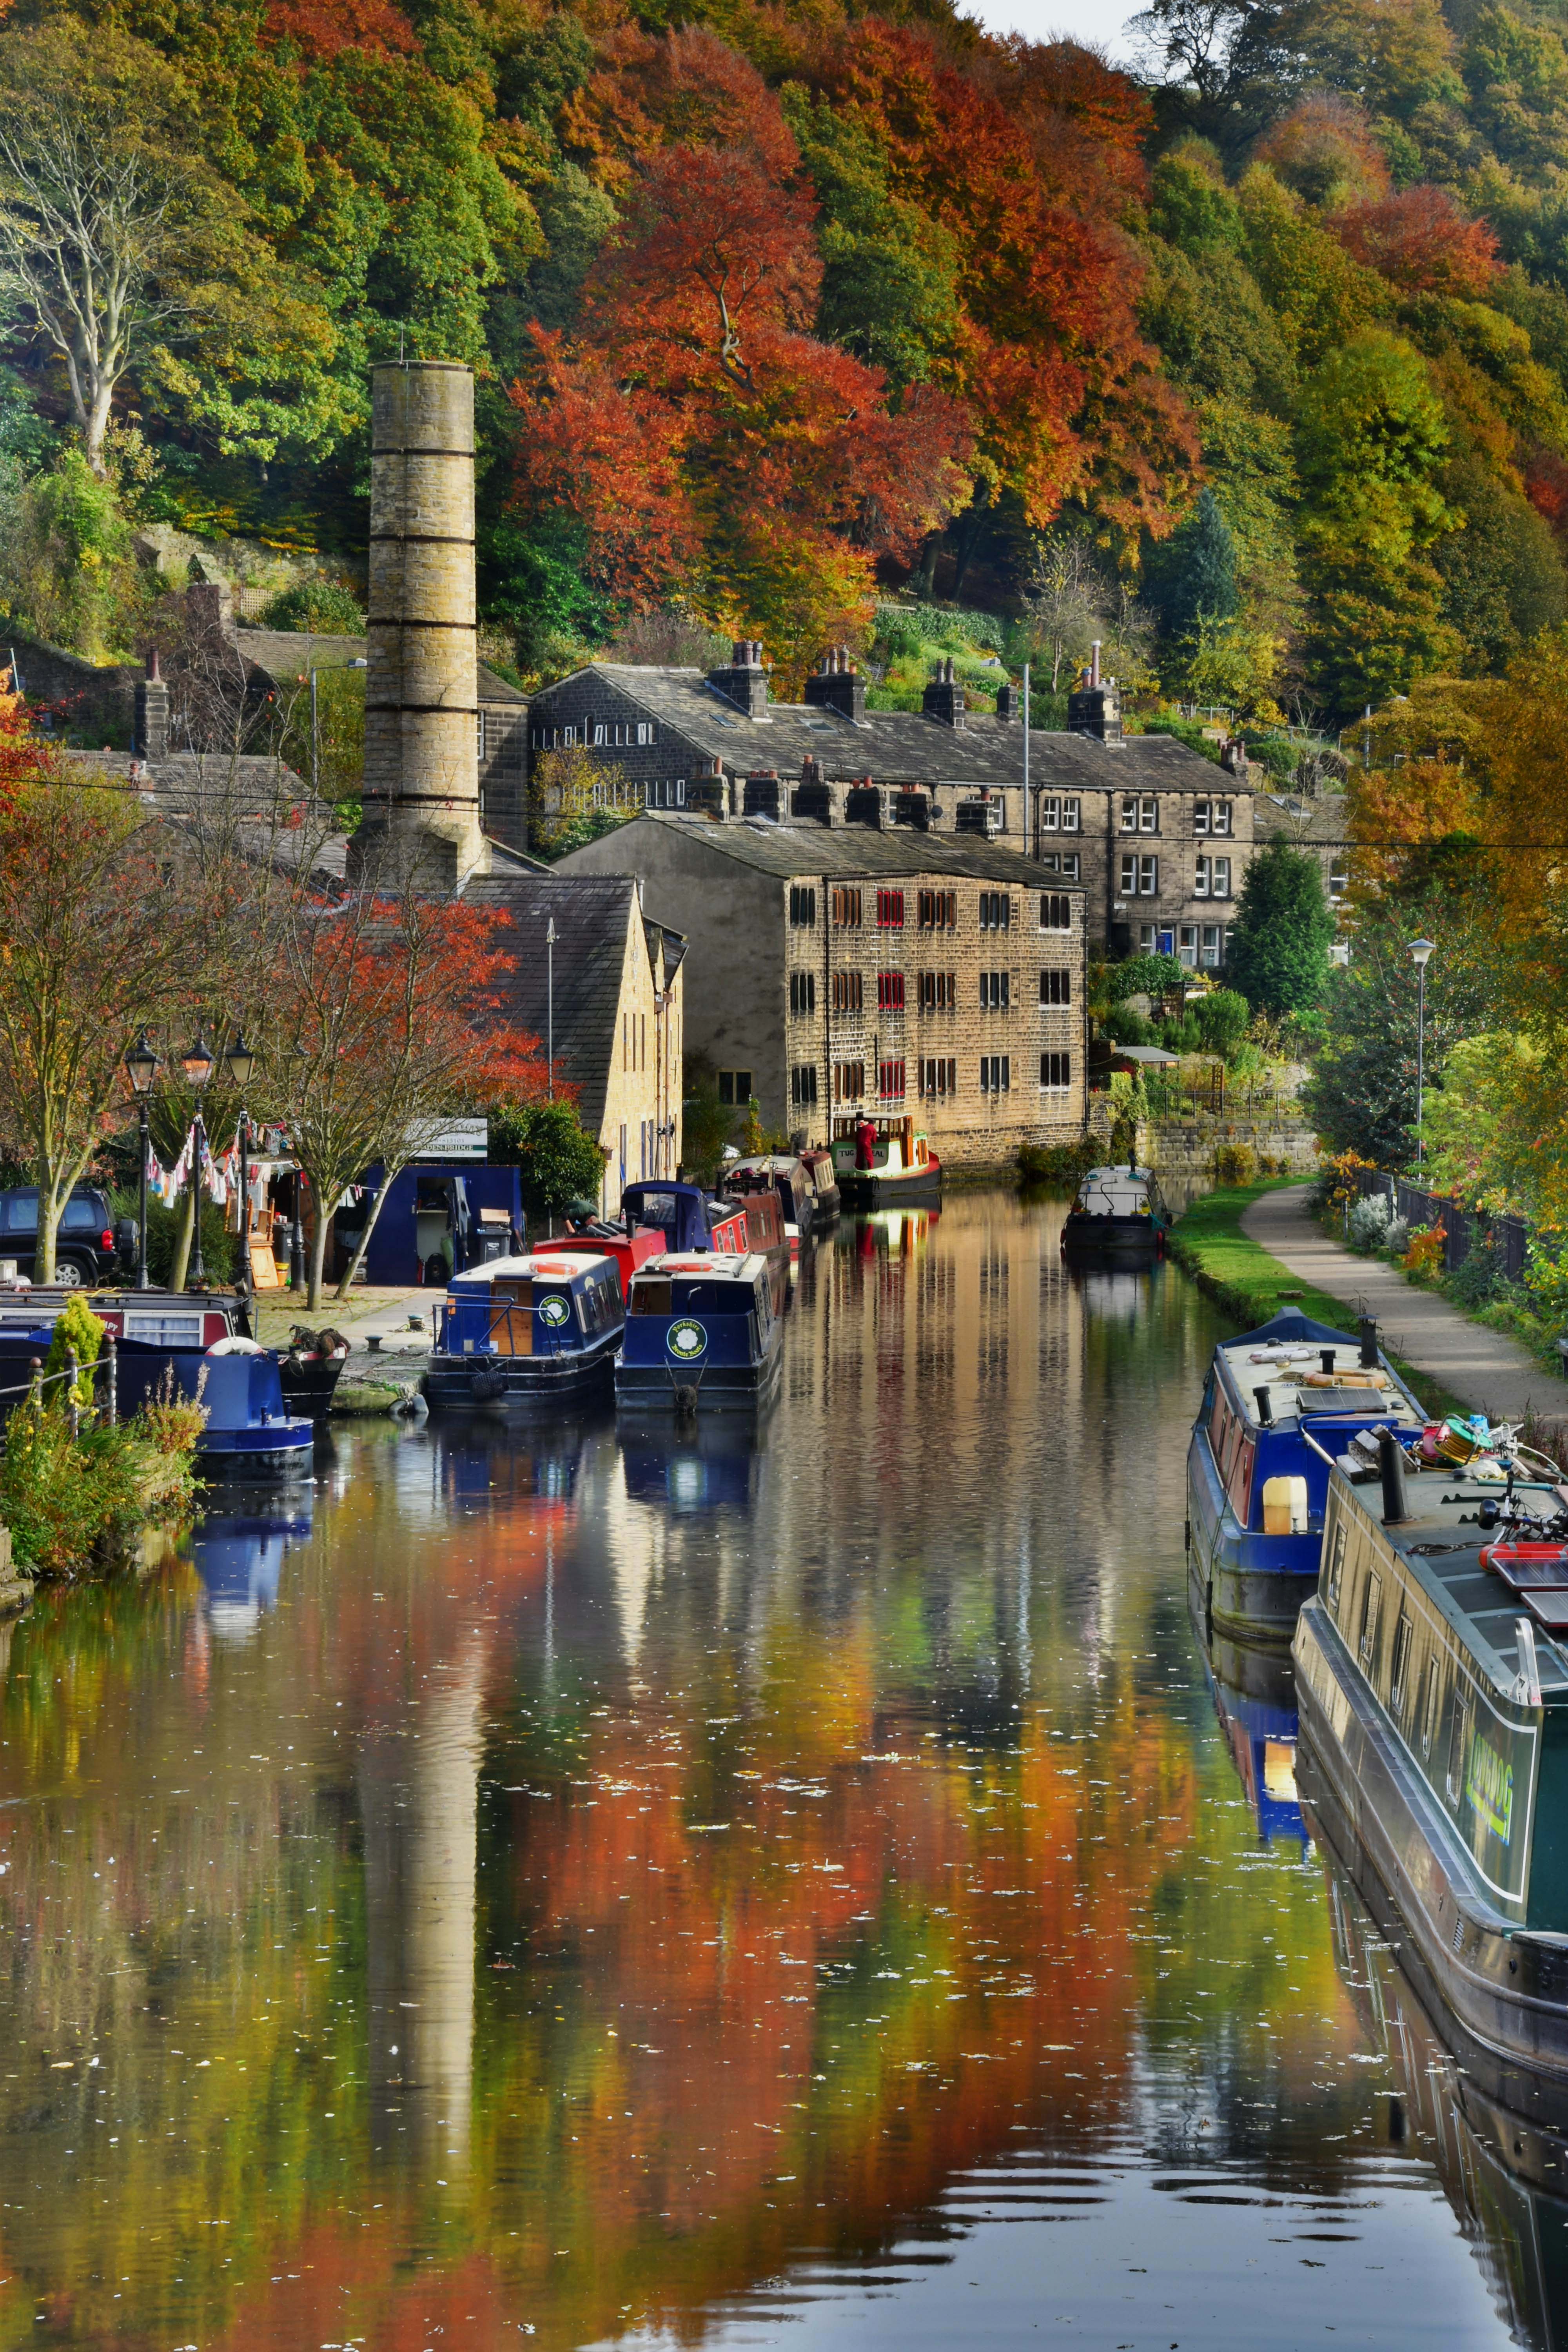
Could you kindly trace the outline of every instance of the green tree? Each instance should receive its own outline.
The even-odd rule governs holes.
[[[1240,605],[1236,542],[1210,488],[1203,488],[1193,511],[1150,562],[1145,593],[1159,613],[1167,634],[1175,639],[1194,638],[1202,621],[1225,622],[1235,616]]]
[[[1250,1017],[1248,1000],[1233,989],[1216,989],[1199,999],[1195,1008],[1195,1020],[1203,1048],[1230,1063],[1246,1034]]]
[[[523,1204],[531,1224],[562,1213],[574,1199],[599,1200],[607,1156],[595,1139],[584,1129],[574,1103],[558,1097],[522,1105],[500,1104],[489,1114],[489,1158],[491,1164],[516,1166],[520,1171]]]
[[[1334,1150],[1352,1150],[1386,1169],[1405,1169],[1415,1158],[1418,1000],[1417,971],[1409,955],[1409,942],[1428,926],[1440,943],[1426,969],[1424,1063],[1427,1086],[1438,1087],[1449,1055],[1458,1040],[1485,1027],[1489,992],[1484,974],[1439,899],[1363,911],[1353,934],[1351,963],[1331,972],[1327,996],[1327,1042],[1312,1066],[1302,1105],[1326,1143]]]
[[[1335,930],[1316,860],[1277,837],[1248,866],[1228,947],[1227,975],[1253,1008],[1277,1014],[1304,1013],[1321,1003],[1329,974],[1328,950]]]

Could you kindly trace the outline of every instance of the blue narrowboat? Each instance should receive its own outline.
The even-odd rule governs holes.
[[[616,1405],[633,1410],[687,1412],[721,1410],[753,1410],[773,1395],[781,1370],[783,1327],[773,1307],[767,1262],[752,1253],[738,1257],[723,1255],[664,1255],[640,1269],[633,1277],[616,1379]]]
[[[290,1415],[283,1391],[279,1357],[250,1339],[244,1302],[232,1294],[149,1291],[91,1295],[85,1301],[115,1341],[117,1399],[121,1417],[131,1415],[169,1384],[174,1394],[200,1402],[207,1415],[195,1452],[201,1471],[253,1479],[310,1473],[313,1459],[313,1425],[309,1417]],[[73,1291],[53,1288],[0,1294],[0,1384],[14,1405],[18,1386],[25,1389],[33,1360],[46,1356],[55,1323]],[[101,1407],[106,1391],[106,1358],[100,1354],[98,1392]]]
[[[1426,1415],[1377,1349],[1374,1326],[1365,1320],[1354,1339],[1291,1309],[1258,1329],[1216,1346],[1189,1448],[1186,1544],[1194,1597],[1211,1628],[1250,1641],[1289,1643],[1300,1605],[1312,1590],[1319,1568],[1328,1475],[1323,1450],[1337,1458],[1359,1440],[1369,1459],[1375,1460],[1375,1430],[1390,1425],[1407,1440],[1421,1435]]]
[[[501,1259],[451,1279],[426,1377],[426,1394],[432,1406],[491,1409],[558,1404],[608,1387],[625,1321],[620,1274],[613,1258],[587,1247]]]
[[[744,1255],[748,1245],[744,1206],[734,1202],[715,1200],[698,1186],[681,1180],[629,1183],[622,1191],[621,1209],[628,1231],[638,1226],[657,1228],[664,1234],[666,1252],[711,1252]]]

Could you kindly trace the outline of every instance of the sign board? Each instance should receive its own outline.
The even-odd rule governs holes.
[[[417,1133],[416,1156],[423,1162],[439,1164],[467,1160],[485,1161],[489,1155],[488,1118],[482,1116],[422,1122]]]

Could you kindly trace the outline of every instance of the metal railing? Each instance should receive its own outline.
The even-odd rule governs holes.
[[[100,1372],[105,1380],[104,1411],[106,1425],[113,1428],[118,1423],[118,1368],[117,1343],[111,1335],[105,1339],[103,1354],[90,1365],[83,1368],[73,1347],[66,1349],[66,1369],[53,1373],[46,1373],[42,1356],[30,1359],[30,1376],[27,1381],[0,1389],[0,1401],[13,1397],[26,1398],[41,1411],[47,1388],[62,1382],[67,1384],[68,1417],[72,1438],[79,1436],[82,1404],[77,1391],[84,1372],[95,1384]]]

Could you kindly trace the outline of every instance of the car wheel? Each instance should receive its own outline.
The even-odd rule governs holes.
[[[58,1258],[57,1262],[55,1279],[57,1286],[67,1288],[86,1286],[89,1279],[88,1270],[73,1258]]]

